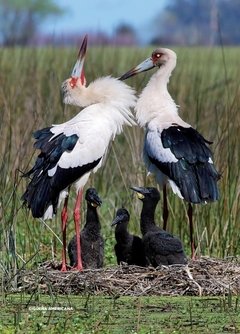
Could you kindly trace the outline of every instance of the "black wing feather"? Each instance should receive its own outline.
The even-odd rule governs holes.
[[[210,161],[212,158],[212,153],[208,145],[212,143],[207,140],[193,128],[185,128],[181,126],[172,126],[163,130],[160,135],[163,147],[165,148],[169,148],[174,155],[178,160],[178,162],[163,162],[156,157],[148,156],[149,160],[154,164],[166,175],[175,182],[185,200],[192,203],[201,203],[211,201],[215,201],[219,199],[219,193],[217,185],[220,175],[214,166]]]
[[[54,168],[64,152],[73,150],[78,140],[78,136],[75,134],[68,136],[62,133],[54,137],[54,135],[51,131],[51,127],[36,131],[33,136],[36,140],[34,147],[40,149],[41,151],[32,169],[31,169],[22,176],[27,177],[31,177],[31,181],[28,185],[26,190],[22,197],[22,199],[27,206],[31,209],[33,217],[42,217],[49,205],[53,205],[53,212],[56,213],[59,197],[59,193],[81,177],[83,175],[88,172],[100,162],[101,158],[97,159],[97,160],[82,166],[66,169],[61,168],[58,166],[55,173],[51,178],[48,174],[48,170]]]
[[[210,156],[212,159],[212,154],[210,148],[205,144],[210,144],[213,142],[208,141],[199,133],[194,129],[190,127],[189,128],[185,128],[181,126],[172,126],[167,129],[164,129],[161,134],[162,143],[164,148],[170,148],[173,153],[178,160],[183,158],[190,163],[204,162],[208,162]]]

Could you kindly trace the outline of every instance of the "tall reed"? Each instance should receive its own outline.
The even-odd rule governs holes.
[[[66,121],[79,111],[74,107],[66,107],[61,103],[60,86],[62,81],[69,76],[78,50],[54,48],[28,49],[0,49],[0,113],[1,117],[0,128],[1,143],[0,150],[0,211],[1,225],[0,229],[1,269],[11,275],[23,266],[31,267],[42,261],[60,256],[61,243],[56,236],[60,236],[60,220],[59,215],[51,222],[44,224],[39,220],[32,218],[28,211],[22,208],[21,196],[26,186],[26,180],[21,178],[22,173],[32,165],[37,153],[33,149],[33,140],[31,135],[34,130],[56,123]],[[180,109],[181,117],[202,133],[204,137],[214,142],[212,148],[216,165],[222,176],[219,182],[221,197],[218,203],[194,206],[194,221],[199,254],[222,257],[239,255],[240,225],[240,207],[239,203],[240,185],[240,153],[239,133],[240,125],[240,90],[239,79],[240,73],[239,64],[240,50],[236,48],[224,48],[224,60],[221,48],[177,48],[178,65],[171,78],[169,89]],[[117,137],[110,148],[106,164],[96,175],[92,175],[87,186],[95,186],[103,199],[103,204],[99,211],[103,227],[103,233],[107,241],[106,264],[114,263],[115,259],[112,252],[114,239],[110,223],[118,207],[124,205],[131,212],[131,229],[139,234],[139,217],[141,205],[129,188],[133,185],[156,185],[154,178],[147,176],[141,157],[143,137],[143,131],[137,127],[125,129],[124,134]],[[98,76],[110,75],[118,76],[150,55],[152,49],[116,48],[89,48],[86,61],[86,75],[88,83]],[[183,239],[188,253],[189,235],[186,211],[187,205],[168,189],[168,197],[170,209],[169,230]],[[128,83],[133,86],[140,92],[152,73],[145,73],[129,80]],[[68,226],[68,238],[73,236],[73,224],[71,219]],[[162,225],[160,204],[157,211],[157,222]],[[75,195],[72,191],[70,198],[70,210],[72,210]]]

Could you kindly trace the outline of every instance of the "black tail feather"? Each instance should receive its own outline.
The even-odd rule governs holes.
[[[22,197],[22,199],[24,203],[27,207],[31,209],[32,214],[34,218],[38,218],[43,217],[46,210],[52,203],[53,201],[51,194],[51,188],[50,181],[47,174],[43,175],[42,175],[40,179],[36,182],[35,178],[30,182],[25,192]]]
[[[182,195],[185,200],[191,203],[203,203],[217,201],[219,198],[219,192],[217,184],[218,178],[219,180],[219,175],[212,164],[208,163],[204,163],[195,165],[191,165],[187,170],[178,169],[178,163],[173,163],[174,167],[173,169],[174,181],[178,187]]]
[[[202,203],[216,201],[219,199],[219,192],[217,182],[220,178],[220,174],[216,170],[213,164],[206,162],[204,163],[190,164],[184,160],[180,160],[175,163],[163,163],[156,160],[150,158],[150,161],[155,164],[158,168],[174,182],[179,189],[181,194],[186,201],[192,203]]]

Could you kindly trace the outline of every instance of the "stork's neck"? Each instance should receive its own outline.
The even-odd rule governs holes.
[[[178,110],[176,105],[174,101],[168,91],[168,87],[167,87],[172,71],[175,66],[172,63],[172,66],[162,65],[158,70],[151,78],[146,86],[143,90],[137,102],[136,110],[136,114],[138,122],[140,126],[145,126],[153,120],[156,119],[161,122],[174,122],[176,117],[178,117]]]
[[[167,63],[167,64],[161,66],[151,77],[147,86],[152,85],[150,86],[156,87],[157,90],[161,89],[164,91],[168,92],[167,87],[170,77],[175,66],[174,65],[174,64]]]
[[[147,232],[156,230],[155,220],[154,218],[155,214],[155,210],[158,202],[157,200],[155,201],[151,200],[153,201],[144,201],[143,204],[141,215],[141,229],[142,235],[145,235]]]
[[[92,206],[88,203],[87,207],[86,222],[84,229],[87,230],[90,239],[100,235],[101,226],[100,223],[97,211],[97,208]]]
[[[126,221],[125,223],[125,221],[120,223],[116,226],[115,233],[115,237],[117,242],[122,244],[123,243],[127,243],[129,241],[130,237],[130,235],[127,230],[128,222]]]

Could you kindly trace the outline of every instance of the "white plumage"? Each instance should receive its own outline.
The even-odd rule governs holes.
[[[52,125],[49,130],[52,135],[47,141],[50,144],[52,140],[61,135],[67,137],[76,135],[78,138],[73,149],[63,151],[61,155],[52,168],[47,170],[49,178],[54,177],[58,167],[66,170],[70,168],[80,167],[100,159],[97,165],[90,170],[96,172],[101,165],[107,152],[109,144],[114,139],[116,135],[121,133],[124,125],[130,126],[135,124],[130,108],[135,106],[136,99],[134,94],[134,90],[122,82],[115,78],[109,77],[104,77],[96,80],[86,87],[77,86],[74,91],[69,85],[66,91],[66,83],[71,80],[64,81],[64,101],[70,103],[73,92],[76,100],[78,91],[79,95],[79,104],[80,106],[82,96],[87,96],[88,89],[92,89],[91,98],[95,103],[83,109],[75,117],[64,123]],[[84,182],[80,182],[78,178],[74,181],[77,191],[85,184],[90,173],[86,172],[80,178],[84,177]],[[55,211],[46,207],[47,214],[44,218],[51,218],[51,214]],[[67,196],[69,183],[67,187],[61,190]],[[98,92],[98,87],[103,97],[99,93],[94,98],[94,92]],[[63,194],[58,194],[61,201],[64,197]],[[37,176],[41,176],[41,171]],[[106,89],[104,94],[104,86]],[[67,94],[68,99],[65,98]]]
[[[148,171],[154,173],[160,186],[165,187],[166,182],[169,182],[173,192],[190,203],[203,203],[215,201],[219,198],[219,194],[217,186],[217,182],[219,175],[213,164],[212,154],[208,146],[210,142],[206,140],[194,129],[180,118],[178,114],[178,108],[168,91],[167,86],[172,72],[176,65],[177,56],[171,49],[159,48],[153,52],[151,57],[121,76],[122,81],[141,72],[157,67],[159,69],[152,76],[148,83],[141,93],[139,97],[135,108],[138,124],[146,129],[143,154],[145,163]],[[168,216],[167,212],[163,213],[164,219],[164,228],[166,228],[166,221]],[[165,200],[164,207],[167,211],[167,202]],[[192,228],[192,218],[190,217],[190,225]]]
[[[78,259],[77,269],[82,270],[79,233],[80,207],[83,187],[87,181],[91,172],[96,172],[101,166],[106,156],[109,144],[114,139],[116,135],[121,133],[124,125],[132,126],[135,122],[130,108],[135,106],[136,100],[134,90],[119,80],[110,76],[100,78],[86,86],[86,80],[83,70],[83,66],[87,44],[86,36],[79,51],[78,59],[73,69],[71,78],[65,80],[62,85],[63,99],[64,103],[84,107],[75,117],[64,123],[55,125],[35,132],[34,136],[36,140],[34,146],[41,151],[32,169],[25,176],[31,176],[31,180],[23,196],[23,200],[31,210],[34,217],[52,218],[60,204],[61,200],[65,199],[62,213],[63,249],[62,271],[66,271],[66,231],[68,190],[73,183],[77,191],[77,197],[74,215],[77,239]]]
[[[107,152],[109,144],[114,139],[116,135],[121,133],[124,125],[133,126],[135,122],[129,107],[134,107],[136,99],[134,94],[134,90],[119,80],[111,77],[106,77],[98,79],[85,88],[83,95],[91,88],[93,92],[92,98],[96,103],[85,108],[73,118],[67,122],[57,125],[53,125],[50,131],[53,133],[53,137],[48,141],[50,141],[58,135],[63,133],[65,136],[78,135],[78,140],[73,150],[63,152],[59,160],[53,168],[48,171],[48,176],[54,176],[58,167],[65,169],[83,166],[96,160],[101,159],[92,172],[96,172],[99,167],[100,168]],[[87,177],[84,173],[84,182],[77,180],[74,184],[77,191],[86,183],[90,173],[87,173]],[[98,87],[103,95],[102,102],[100,94],[94,99],[94,92],[98,92]],[[81,101],[82,94],[80,93],[79,101]],[[104,87],[107,88],[104,95]],[[69,104],[71,100],[68,96],[68,100]],[[66,188],[63,193],[67,194]],[[63,199],[62,194],[59,198]]]

